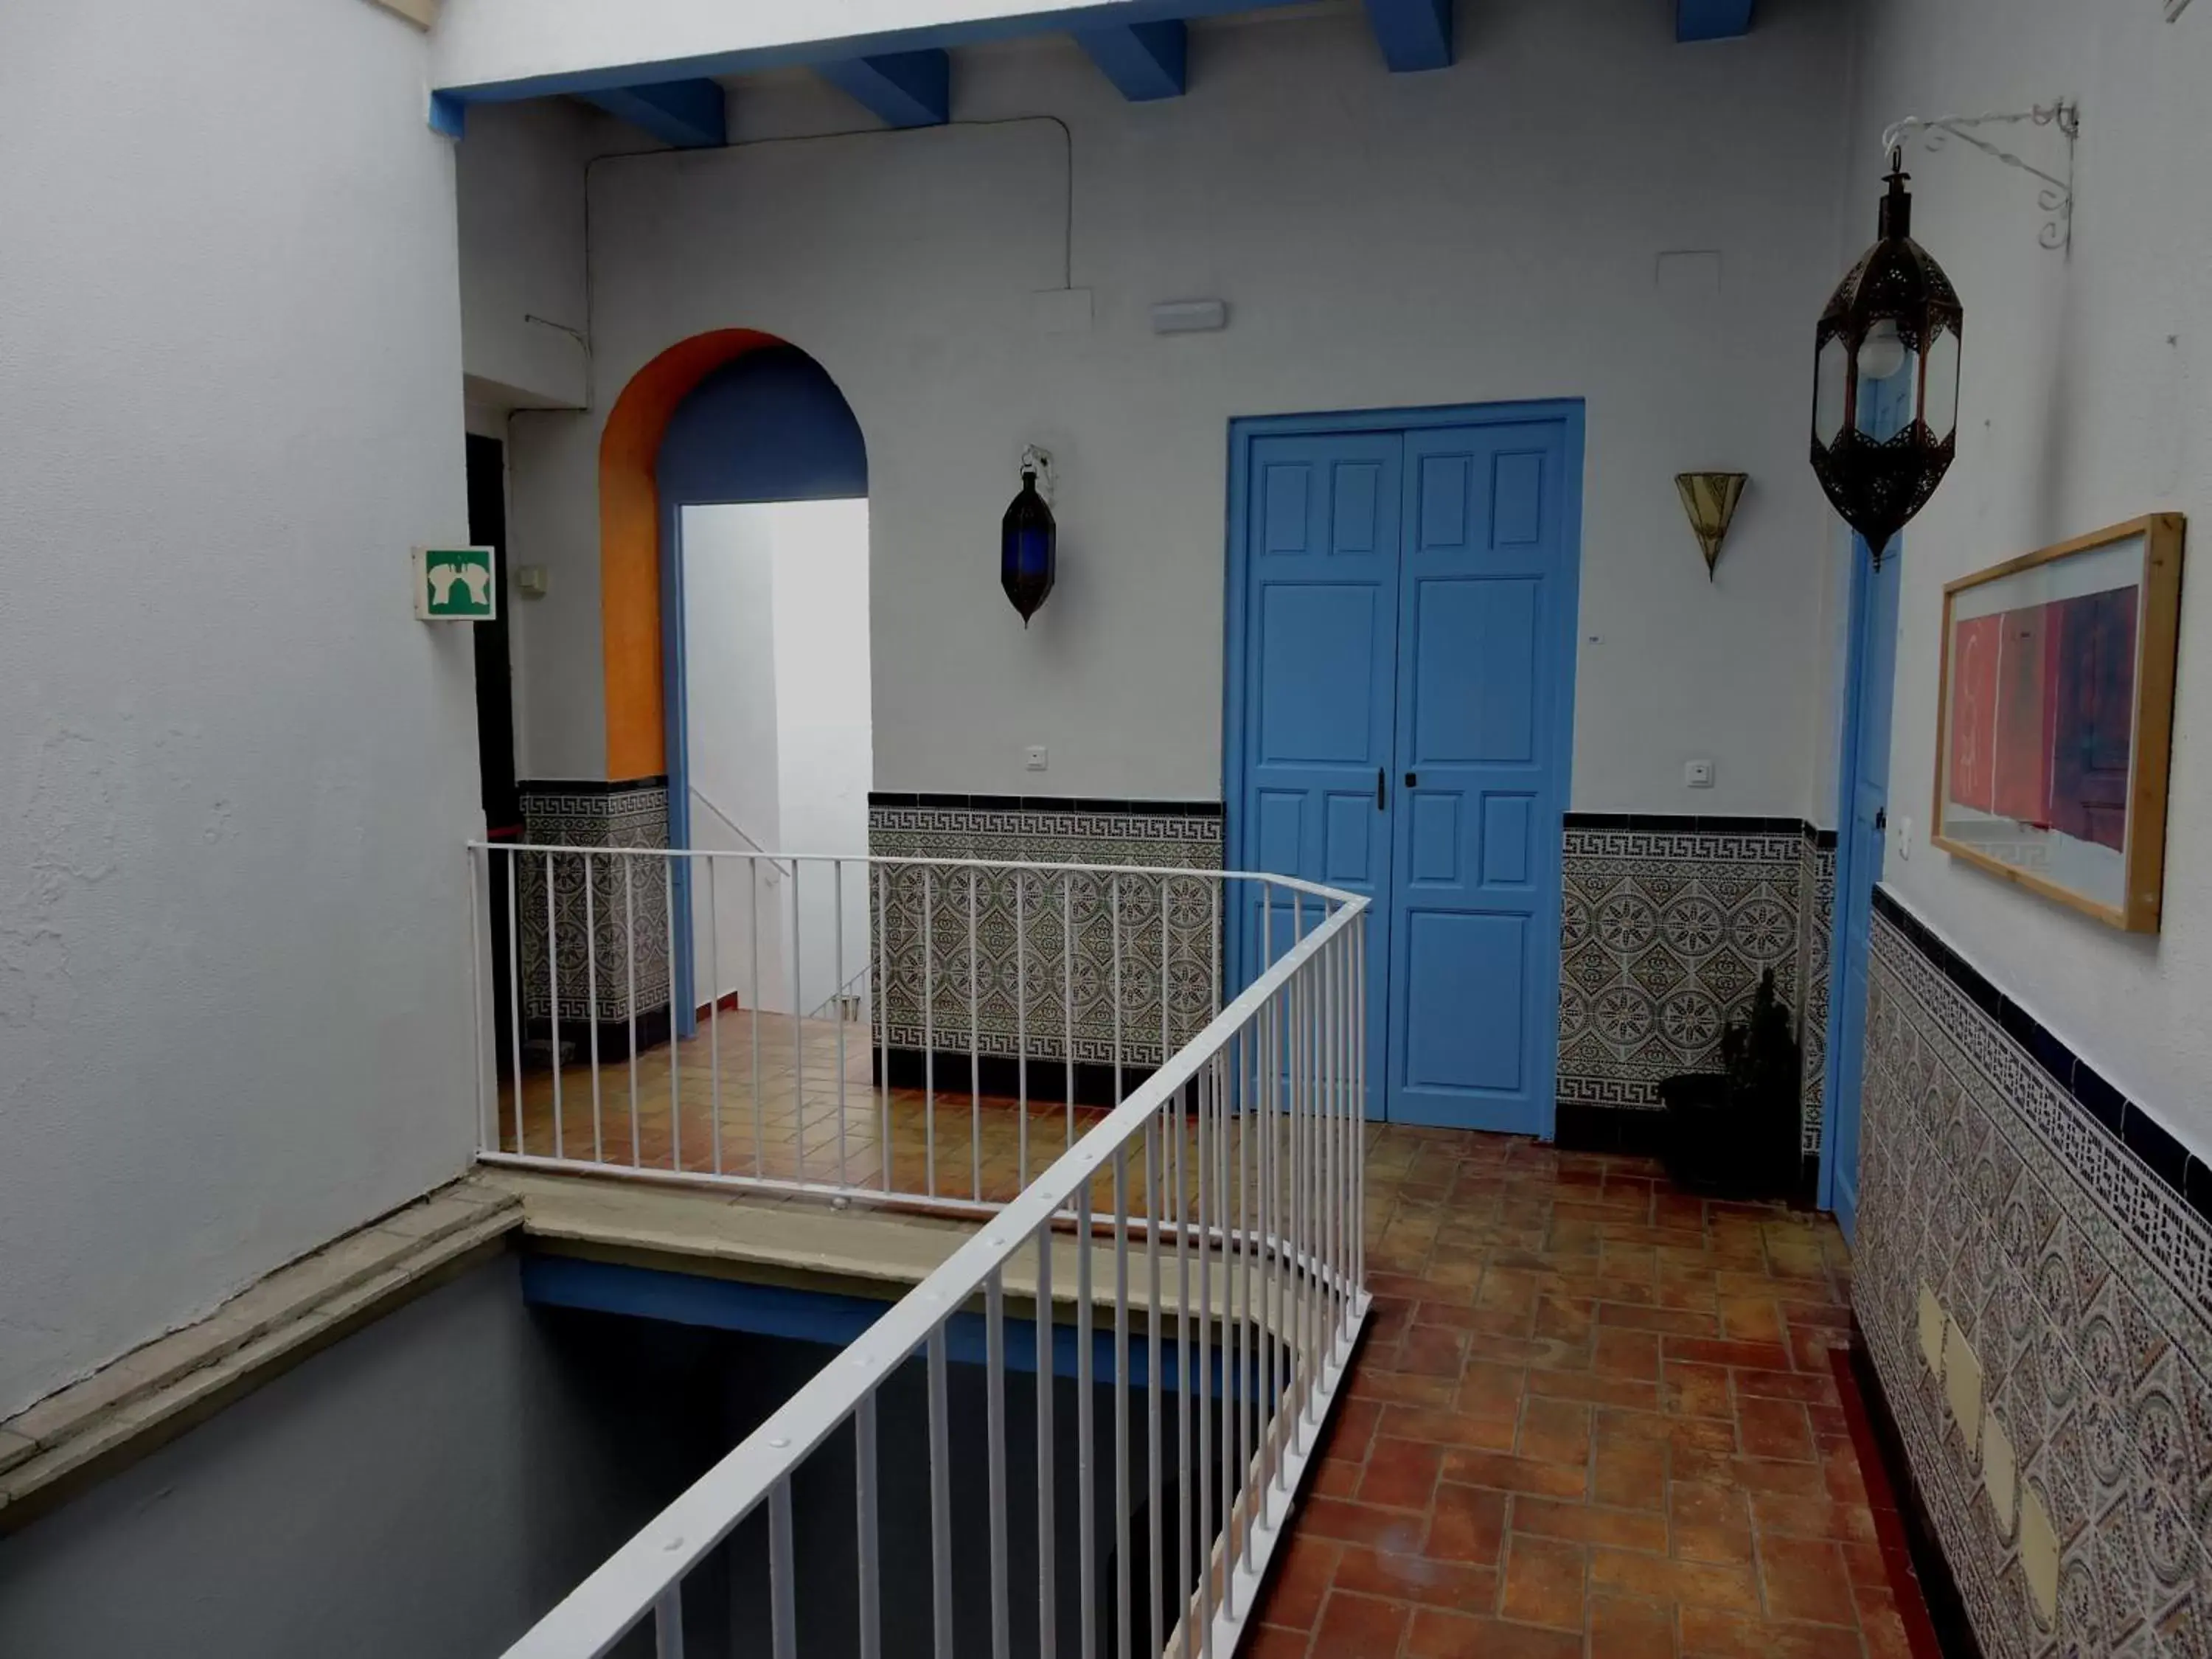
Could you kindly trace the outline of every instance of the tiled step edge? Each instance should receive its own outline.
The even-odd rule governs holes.
[[[0,1424],[0,1534],[15,1529],[91,1483],[147,1453],[382,1310],[403,1292],[429,1288],[446,1270],[498,1242],[521,1222],[520,1205],[513,1194],[471,1179],[441,1189],[271,1273],[194,1323],[150,1342]]]

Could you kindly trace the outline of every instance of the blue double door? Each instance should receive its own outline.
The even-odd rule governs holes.
[[[1562,404],[1551,411],[1455,411],[1455,423],[1348,430],[1297,430],[1300,422],[1255,422],[1236,435],[1231,610],[1231,850],[1235,867],[1289,873],[1368,895],[1369,1116],[1417,1123],[1548,1135],[1556,1056],[1561,823],[1568,786],[1578,535],[1579,410]],[[1240,943],[1244,963],[1261,960],[1264,932],[1279,952],[1289,920],[1285,901],[1264,920],[1248,905]]]

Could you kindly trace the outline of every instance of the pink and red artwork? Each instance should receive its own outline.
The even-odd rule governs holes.
[[[1947,771],[1948,796],[1955,805],[2116,850],[2124,850],[2136,652],[2137,592],[2130,587],[2088,593],[1960,620],[1952,640],[1950,731]]]

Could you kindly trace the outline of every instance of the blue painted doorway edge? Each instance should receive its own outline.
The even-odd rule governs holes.
[[[1255,441],[1267,436],[1415,430],[1556,420],[1565,434],[1566,483],[1563,596],[1570,618],[1569,645],[1578,646],[1582,516],[1585,447],[1585,401],[1566,398],[1235,416],[1229,422],[1225,533],[1222,782],[1224,860],[1233,864],[1240,836],[1244,769],[1247,539],[1251,453]],[[1560,946],[1562,824],[1553,824],[1548,842],[1552,860],[1547,922],[1540,948],[1556,1027]],[[1562,653],[1552,737],[1571,784],[1574,708],[1578,649]],[[1540,1046],[1540,1139],[1550,1142],[1556,1133],[1557,1040]],[[1224,969],[1231,987],[1248,981],[1241,928],[1225,928]],[[1388,1063],[1370,1054],[1368,1074],[1377,1096],[1387,1096]],[[1386,1097],[1382,1112],[1370,1121],[1388,1121]]]

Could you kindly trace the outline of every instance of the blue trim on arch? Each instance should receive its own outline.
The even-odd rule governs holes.
[[[1183,95],[1187,82],[1187,27],[1181,19],[1076,31],[1073,38],[1127,100],[1147,101]]]
[[[1562,538],[1574,555],[1561,580],[1568,640],[1551,734],[1561,764],[1571,779],[1578,654],[1576,651],[1583,543],[1586,404],[1581,398],[1474,404],[1236,417],[1230,421],[1222,744],[1224,859],[1236,846],[1246,763],[1244,708],[1249,482],[1254,440],[1267,435],[1391,431],[1555,420],[1564,427],[1566,495]],[[1563,900],[1562,842],[1556,835],[1550,842],[1553,903],[1549,924],[1542,932],[1539,971],[1553,988],[1554,1018],[1560,966],[1559,908]],[[1542,1141],[1553,1139],[1556,1127],[1556,1044],[1539,1044]],[[1238,928],[1230,929],[1224,964],[1231,991],[1243,989],[1249,978]],[[1387,1059],[1369,1055],[1370,1090],[1387,1088]]]
[[[1676,0],[1676,40],[1685,43],[1740,37],[1750,32],[1755,8],[1755,0]]]
[[[580,95],[597,90],[798,66],[822,66],[841,61],[1109,27],[1119,27],[1264,9],[1304,0],[1097,0],[1097,3],[1048,8],[1027,13],[827,40],[817,40],[569,70],[441,88],[448,95],[467,102],[510,101],[548,95]]]
[[[722,87],[710,79],[696,78],[606,89],[580,94],[580,97],[606,112],[677,148],[720,147],[726,143],[725,101]]]
[[[1451,0],[1365,0],[1370,26],[1389,69],[1395,73],[1448,68],[1455,59]]]
[[[799,348],[786,344],[749,351],[704,378],[680,403],[664,433],[653,468],[659,506],[662,651],[671,847],[690,846],[682,520],[684,506],[856,498],[869,494],[865,439],[856,416],[828,372]],[[700,999],[694,986],[690,869],[681,860],[674,866],[676,952],[672,1007],[678,1035],[694,1034]]]
[[[910,128],[945,124],[949,118],[950,64],[948,53],[941,47],[835,60],[817,64],[817,72],[894,128]]]

